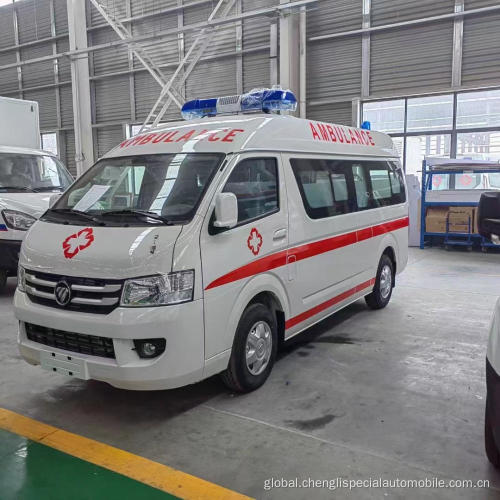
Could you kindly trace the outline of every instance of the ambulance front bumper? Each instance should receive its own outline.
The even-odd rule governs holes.
[[[158,390],[175,388],[199,381],[203,378],[204,355],[203,300],[170,306],[145,308],[118,308],[105,315],[67,311],[32,303],[24,292],[15,291],[14,308],[16,317],[19,321],[18,343],[20,352],[26,361],[49,370],[83,379],[92,379],[106,382],[118,388],[136,390]],[[26,323],[62,331],[112,339],[114,350],[114,358],[84,354],[54,347],[29,340],[26,333]],[[135,350],[134,339],[166,338],[166,351],[155,359],[141,359]]]

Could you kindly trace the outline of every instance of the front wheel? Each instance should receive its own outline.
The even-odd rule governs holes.
[[[391,298],[394,284],[394,267],[390,258],[385,253],[380,259],[373,291],[364,298],[368,306],[373,309],[382,309],[388,304]]]
[[[485,441],[485,449],[488,459],[492,465],[496,468],[500,468],[500,452],[496,444],[492,427],[491,419],[488,408],[488,402],[486,404],[484,437]]]
[[[226,386],[232,390],[243,393],[252,391],[263,385],[272,370],[277,350],[277,329],[275,317],[267,307],[259,302],[247,307],[240,320],[236,332],[232,352],[228,367],[222,374],[222,379]]]

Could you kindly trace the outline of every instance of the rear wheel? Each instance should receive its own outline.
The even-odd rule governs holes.
[[[394,267],[390,258],[385,253],[381,258],[379,264],[373,291],[364,298],[368,306],[373,309],[380,309],[385,307],[390,301],[394,284]]]
[[[2,269],[0,269],[0,292],[4,292],[3,291],[5,288],[7,280],[7,271]]]
[[[488,409],[488,402],[486,403],[485,424],[485,429],[484,433],[485,443],[485,449],[487,457],[494,467],[499,468],[500,466],[500,453],[496,444],[494,437],[491,420]]]
[[[272,370],[277,350],[277,333],[276,318],[266,306],[257,302],[247,307],[240,320],[237,328],[228,369],[220,375],[226,386],[237,392],[250,392],[263,385]]]

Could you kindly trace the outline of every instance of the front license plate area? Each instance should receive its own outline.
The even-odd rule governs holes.
[[[89,379],[86,361],[85,360],[73,357],[71,353],[64,354],[48,351],[41,351],[40,358],[40,364],[43,369],[85,380]]]

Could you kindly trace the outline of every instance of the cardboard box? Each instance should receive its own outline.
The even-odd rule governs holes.
[[[442,233],[446,233],[446,221],[448,213],[448,207],[428,207],[425,220],[426,232]]]
[[[469,224],[462,224],[450,223],[449,226],[449,232],[452,233],[462,233],[469,234]]]
[[[465,207],[455,206],[449,208],[449,214],[450,226],[457,224],[460,225],[464,225],[468,226],[470,217],[470,228],[472,233],[477,233],[477,220],[476,222],[477,214],[476,215],[477,210],[476,207]],[[457,230],[452,232],[458,232]],[[469,232],[468,230],[464,232]]]

